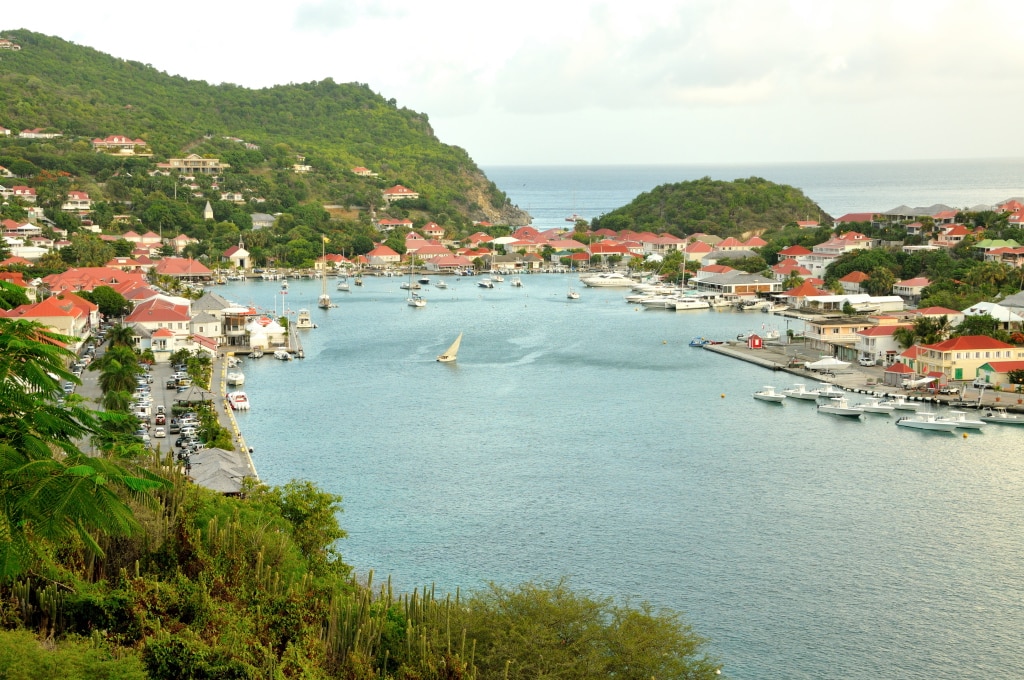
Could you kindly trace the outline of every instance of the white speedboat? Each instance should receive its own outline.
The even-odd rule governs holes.
[[[587,287],[631,287],[635,284],[628,276],[615,272],[604,273],[583,277],[580,279]]]
[[[957,428],[956,423],[948,421],[939,420],[935,412],[923,411],[912,415],[903,417],[896,421],[896,425],[903,427],[926,430],[951,432]]]
[[[823,413],[840,416],[859,418],[863,413],[857,406],[850,405],[846,397],[831,397],[829,403],[818,405],[818,412]]]
[[[447,283],[443,280],[439,280],[434,284],[436,288],[441,289],[447,289]]]
[[[856,404],[855,407],[866,413],[873,413],[887,415],[891,414],[894,410],[892,406],[887,404],[882,403],[881,399],[877,397],[869,397],[867,402]]]
[[[510,281],[510,285],[513,287],[523,287],[523,285],[522,281],[520,277],[513,277]]]
[[[819,396],[817,390],[808,390],[804,384],[799,383],[794,385],[794,387],[783,391],[786,396],[789,397],[801,400],[816,401]]]
[[[845,396],[845,392],[841,389],[830,383],[821,383],[819,388],[815,392],[820,399],[831,399]]]
[[[898,394],[890,395],[890,398],[880,403],[891,406],[896,410],[911,411],[918,411],[923,405],[922,403],[909,401],[905,395]]]
[[[226,373],[226,383],[231,386],[240,386],[244,384],[245,378],[244,373],[240,371],[234,371]]]
[[[1024,425],[1024,415],[1008,413],[1004,407],[997,407],[987,411],[984,415],[980,417],[980,420],[987,423],[994,423],[1008,425]]]
[[[232,409],[238,411],[250,409],[250,405],[245,392],[239,391],[228,392],[226,396],[227,400]]]
[[[274,351],[274,358],[280,360],[284,361],[288,361],[292,360],[292,355],[288,350],[284,349],[278,349]]]
[[[964,411],[954,410],[950,410],[946,416],[940,416],[937,420],[951,422],[955,423],[957,429],[968,429],[979,430],[983,428],[986,423],[979,419],[968,418],[968,414]]]
[[[781,392],[776,391],[775,386],[764,386],[762,389],[753,393],[753,397],[759,400],[777,403],[781,403],[785,400],[787,395]]]
[[[494,284],[490,278],[483,278],[477,282],[477,286],[484,288],[494,288]]]
[[[710,309],[710,304],[705,300],[695,297],[680,296],[682,297],[674,297],[672,307],[677,311],[700,310]]]

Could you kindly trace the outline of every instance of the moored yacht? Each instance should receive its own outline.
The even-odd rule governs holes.
[[[794,385],[794,387],[783,391],[786,396],[797,399],[811,401],[816,401],[819,395],[816,390],[808,390],[804,384],[799,383]]]
[[[764,386],[762,389],[753,393],[753,397],[756,399],[776,403],[782,403],[786,398],[786,394],[776,391],[775,386]]]
[[[978,419],[968,418],[968,414],[964,411],[956,410],[950,410],[946,416],[940,416],[937,420],[955,423],[957,429],[969,429],[980,430],[985,426],[986,422]]]
[[[587,287],[632,287],[634,283],[629,277],[617,272],[603,273],[582,277],[579,278]]]
[[[891,414],[894,410],[892,406],[887,404],[882,403],[881,399],[877,397],[869,397],[867,401],[863,403],[856,404],[855,407],[865,413],[873,413],[887,415]]]

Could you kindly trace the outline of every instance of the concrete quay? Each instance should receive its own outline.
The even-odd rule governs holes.
[[[762,349],[751,349],[743,342],[728,341],[717,345],[705,345],[703,349],[750,363],[775,371],[788,373],[799,378],[793,382],[803,382],[808,384],[828,382],[846,391],[876,396],[905,395],[908,400],[944,405],[955,405],[959,407],[980,408],[1005,407],[1008,412],[1024,412],[1024,395],[971,388],[968,383],[961,393],[941,394],[928,390],[909,390],[890,385],[883,384],[884,368],[880,366],[864,367],[854,364],[832,375],[810,370],[803,367],[803,362],[813,362],[821,358],[820,353],[800,343],[780,344],[766,343]]]

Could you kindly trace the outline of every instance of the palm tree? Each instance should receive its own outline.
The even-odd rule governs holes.
[[[116,360],[111,360],[102,370],[99,379],[99,385],[104,394],[116,391],[121,391],[131,393],[135,386],[139,371],[137,362],[123,364]]]
[[[132,347],[134,343],[134,333],[131,327],[119,324],[112,327],[107,333],[107,337],[111,348],[118,346]]]
[[[113,535],[127,535],[138,527],[131,510],[119,494],[127,494],[147,502],[150,492],[168,483],[145,471],[133,472],[102,458],[85,456],[75,443],[104,430],[104,418],[76,403],[58,407],[56,397],[61,394],[60,382],[74,379],[64,365],[75,354],[65,347],[72,339],[55,334],[34,322],[0,318],[0,579],[5,580],[27,571],[40,541],[67,542],[77,536],[88,550],[99,555],[103,554],[91,532]]]

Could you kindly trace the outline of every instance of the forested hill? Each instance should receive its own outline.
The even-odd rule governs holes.
[[[803,220],[815,220],[825,224],[831,224],[831,218],[797,188],[754,177],[727,182],[705,178],[698,180],[662,185],[640,195],[630,203],[594,220],[593,228],[630,229],[637,231],[668,232],[680,236],[700,232],[726,237],[757,233]]]
[[[329,80],[252,90],[232,84],[214,85],[164,73],[144,64],[123,60],[64,40],[24,30],[4,31],[2,36],[21,46],[21,50],[0,53],[0,125],[17,134],[21,129],[52,128],[68,138],[84,141],[116,134],[146,140],[158,161],[188,152],[225,156],[225,145],[206,142],[231,137],[259,146],[259,152],[247,153],[240,142],[229,148],[232,156],[226,159],[236,170],[253,168],[264,162],[276,168],[289,168],[300,155],[313,170],[308,183],[311,197],[325,202],[366,204],[379,194],[379,185],[403,184],[424,196],[429,210],[496,221],[507,200],[485,177],[465,150],[438,141],[425,114],[399,107],[364,84],[340,84]],[[354,166],[363,166],[380,174],[372,186],[350,173]]]

